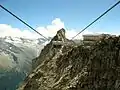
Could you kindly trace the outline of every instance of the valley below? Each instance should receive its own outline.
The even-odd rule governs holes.
[[[43,40],[45,39],[39,39],[33,40],[24,38],[20,38],[16,37],[15,38],[8,36],[7,36],[3,38],[0,38],[0,90],[16,90],[16,89],[20,83],[21,82],[24,80],[27,75],[31,72],[32,66],[32,59],[36,58],[39,54],[41,50],[44,46],[45,41]]]

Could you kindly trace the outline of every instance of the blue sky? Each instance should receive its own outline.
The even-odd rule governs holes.
[[[66,28],[69,29],[73,29],[77,31],[77,32],[83,28],[97,17],[112,5],[116,3],[119,0],[0,0],[0,4],[4,5],[7,8],[26,21],[35,28],[40,26],[44,27],[51,24],[52,21],[56,18],[60,18],[64,23]],[[89,28],[90,32],[110,32],[119,33],[120,27],[120,4],[116,7],[101,19],[94,24],[94,25]],[[5,10],[0,9],[0,24],[7,24],[12,26],[13,27],[22,29],[27,27],[14,18],[4,11]]]

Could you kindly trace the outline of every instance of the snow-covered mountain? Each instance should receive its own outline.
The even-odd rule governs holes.
[[[1,37],[0,40],[0,90],[15,90],[15,86],[22,80],[24,79],[26,75],[30,72],[31,68],[32,59],[33,59],[38,56],[41,50],[44,46],[46,42],[46,40],[42,38],[36,39],[30,39],[14,37],[7,36],[5,37]],[[13,82],[15,83],[12,83]]]

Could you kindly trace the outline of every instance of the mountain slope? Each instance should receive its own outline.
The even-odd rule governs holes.
[[[32,65],[32,59],[33,59],[38,56],[41,50],[44,46],[44,43],[47,42],[43,39],[37,39],[35,40],[22,38],[15,37],[17,38],[9,37],[3,37],[5,38],[0,38],[0,90],[15,90],[17,86],[30,72],[32,68],[31,63]]]
[[[99,41],[88,48],[85,46],[77,46],[73,44],[69,45],[57,45],[57,46],[52,43],[52,41],[56,40],[61,41],[65,42],[63,41],[67,40],[68,43],[70,41],[66,39],[65,38],[64,34],[62,33],[60,32],[65,32],[60,30],[57,34],[52,40],[43,50],[37,60],[38,63],[39,61],[39,64],[35,64],[34,67],[35,68],[31,74],[26,78],[24,83],[23,84],[18,90],[95,90],[93,89],[102,90],[115,90],[115,89],[119,90],[120,88],[120,71],[119,73],[120,67],[120,37],[115,37],[113,38],[111,37],[107,39],[105,38],[100,41]],[[59,36],[62,38],[63,39],[57,38],[57,39],[55,38]]]

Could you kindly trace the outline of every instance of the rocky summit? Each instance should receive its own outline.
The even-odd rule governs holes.
[[[33,60],[33,70],[29,76],[25,79],[24,83],[20,86],[18,90],[120,90],[120,37],[115,37],[103,38],[95,43],[88,47],[84,45],[77,45],[72,41],[66,39],[65,34],[65,29],[60,29],[62,30],[58,31],[56,36],[52,39],[50,43],[45,46],[41,53],[37,58]],[[59,43],[59,44],[52,43],[55,41],[61,42],[64,44]],[[70,43],[70,45],[67,45],[63,43]]]

